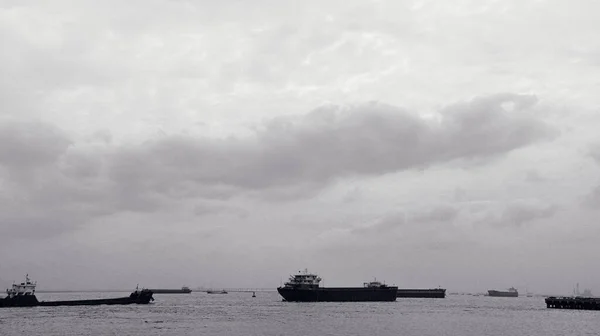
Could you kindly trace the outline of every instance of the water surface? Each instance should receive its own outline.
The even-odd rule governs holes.
[[[598,335],[600,331],[600,311],[578,311],[546,309],[543,298],[495,298],[480,296],[449,296],[444,299],[427,299],[399,298],[397,302],[363,303],[302,303],[282,302],[277,292],[257,292],[257,298],[252,298],[250,293],[209,294],[198,292],[190,294],[154,294],[156,301],[149,305],[70,307],[0,308],[0,335],[286,335],[297,336],[320,335],[405,335],[409,336],[446,335],[480,336],[493,335]],[[57,300],[124,296],[128,293],[63,293],[59,294],[38,294],[40,300]]]

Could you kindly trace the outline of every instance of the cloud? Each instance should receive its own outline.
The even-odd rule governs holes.
[[[366,192],[359,187],[355,186],[349,190],[345,192],[345,194],[342,198],[342,203],[349,204],[360,202],[364,197],[364,193]]]
[[[524,201],[522,202],[515,202],[506,208],[502,215],[501,219],[502,223],[519,227],[525,223],[539,219],[547,218],[552,216],[556,213],[557,209],[555,206],[541,203]]]
[[[539,171],[530,169],[525,172],[525,178],[524,176],[525,181],[529,182],[530,183],[540,183],[544,182],[548,180],[548,178],[543,176]]]
[[[386,245],[401,245],[405,248],[409,247],[414,250],[459,250],[468,245],[475,246],[479,244],[498,244],[498,230],[506,227],[521,228],[528,224],[544,219],[551,219],[558,211],[560,207],[537,199],[523,199],[507,202],[493,202],[461,203],[437,205],[426,208],[398,213],[390,213],[377,220],[367,223],[362,223],[346,226],[339,226],[324,230],[311,242],[318,248],[330,251],[352,251],[356,249]],[[512,242],[516,236],[516,231],[509,231],[504,239]]]
[[[207,187],[228,186],[242,190],[264,190],[282,188],[298,188],[298,184],[320,189],[336,178],[351,176],[374,176],[461,159],[493,157],[553,137],[555,132],[532,113],[535,97],[502,93],[447,107],[439,113],[440,121],[424,119],[399,108],[379,103],[370,103],[348,107],[328,106],[317,109],[304,116],[275,118],[256,130],[254,136],[246,138],[211,139],[177,135],[150,141],[139,146],[119,149],[109,158],[108,171],[111,179],[117,184],[149,191],[156,191],[169,186],[189,184]],[[507,111],[502,106],[508,103],[514,105],[514,111]]]
[[[302,116],[279,117],[268,121],[254,129],[254,133],[245,137],[212,138],[178,134],[153,138],[139,144],[117,144],[105,132],[95,133],[84,141],[76,142],[50,124],[6,124],[1,126],[0,165],[5,168],[3,177],[5,222],[4,226],[19,227],[26,233],[32,225],[46,225],[59,232],[98,216],[127,211],[148,213],[177,209],[196,200],[212,200],[216,202],[209,207],[216,211],[230,211],[218,202],[242,196],[265,201],[281,201],[312,197],[336,180],[351,177],[372,177],[464,159],[495,157],[555,136],[553,129],[535,116],[535,96],[499,94],[449,106],[439,111],[436,119],[421,117],[400,108],[380,103],[369,103],[350,106],[324,106]],[[451,209],[443,209],[417,220],[423,221],[453,216]],[[192,212],[200,215],[209,209],[201,206]],[[396,225],[391,222],[378,224],[381,229]],[[39,224],[46,215],[46,222],[55,224]]]
[[[512,201],[504,205],[496,203],[489,203],[486,207],[473,208],[477,225],[485,225],[495,227],[510,227],[519,228],[524,226],[525,224],[539,220],[553,217],[559,210],[558,206],[553,204],[549,204],[539,199],[522,199]]]
[[[589,149],[589,153],[590,157],[594,159],[599,165],[600,163],[600,144],[592,144]]]
[[[5,122],[0,125],[0,164],[5,167],[19,171],[25,169],[30,169],[37,168],[55,163],[58,158],[63,154],[71,143],[71,141],[66,134],[54,126],[42,123]]]
[[[460,231],[453,223],[460,213],[459,209],[448,205],[438,205],[430,208],[407,212],[398,212],[390,213],[376,220],[366,223],[360,223],[348,226],[336,227],[321,232],[315,239],[314,243],[327,249],[334,248],[378,245],[393,242],[407,244],[417,244],[423,247],[436,247],[440,242],[448,243],[448,236]]]
[[[596,210],[600,209],[600,185],[595,187],[584,197],[583,198],[583,206],[584,206],[591,209]]]
[[[440,206],[432,209],[426,212],[418,213],[412,217],[412,221],[419,223],[436,222],[450,222],[456,218],[459,214],[459,210],[453,207],[449,206]]]
[[[582,198],[582,206],[595,210],[600,209],[600,184],[592,189],[589,193]],[[600,143],[595,143],[589,146],[588,155],[600,166]]]
[[[388,240],[410,244],[414,243],[424,248],[433,248],[450,247],[456,244],[467,243],[471,241],[471,234],[478,230],[487,230],[488,228],[521,227],[527,223],[542,219],[553,217],[559,209],[556,205],[547,203],[537,199],[522,199],[506,203],[498,202],[459,203],[433,206],[428,209],[415,210],[401,213],[392,213],[370,223],[363,223],[348,227],[337,227],[323,233],[319,238],[325,240],[329,244],[340,244],[345,245],[360,244],[379,244]]]
[[[193,209],[194,214],[198,216],[203,216],[213,214],[217,214],[224,213],[234,215],[243,218],[248,216],[248,211],[240,208],[219,204],[212,204],[208,202],[198,202]]]

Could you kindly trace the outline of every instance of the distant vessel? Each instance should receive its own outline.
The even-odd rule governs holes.
[[[363,283],[363,287],[319,287],[321,278],[314,274],[309,273],[306,269],[303,274],[300,273],[290,277],[288,282],[282,286],[277,288],[278,293],[282,296],[285,301],[302,302],[351,302],[374,301],[396,301],[398,288],[395,286],[388,286],[377,281]]]
[[[518,291],[513,286],[506,291],[488,290],[488,295],[491,297],[518,297]]]
[[[526,290],[526,294],[525,292],[526,297],[534,297],[534,293],[530,292],[527,287]]]
[[[177,294],[181,293],[186,294],[190,293],[193,291],[188,287],[184,286],[180,289],[149,289],[155,294]]]
[[[397,297],[404,298],[445,298],[446,289],[439,288],[437,289],[398,289],[397,293]]]
[[[227,291],[223,289],[224,290],[207,290],[207,293],[210,294],[228,294],[228,292]]]
[[[36,282],[32,282],[26,274],[25,282],[18,284],[13,284],[11,288],[6,290],[7,294],[6,298],[0,300],[0,307],[22,307],[45,306],[69,306],[92,305],[115,305],[138,304],[146,304],[154,300],[152,296],[153,292],[147,289],[138,290],[138,288],[127,297],[103,299],[77,300],[59,301],[38,301],[35,295]]]
[[[579,290],[579,283],[577,283],[576,286],[573,291],[573,296],[578,297],[593,297],[593,295],[591,289],[584,289],[583,293],[582,294]]]

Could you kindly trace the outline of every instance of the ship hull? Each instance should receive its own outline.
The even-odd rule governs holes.
[[[445,298],[446,289],[398,289],[397,293],[397,297],[402,298]]]
[[[500,291],[493,290],[489,290],[488,292],[488,296],[493,297],[518,297],[518,292]]]
[[[0,308],[5,307],[24,307],[47,306],[81,306],[104,305],[118,305],[141,304],[147,304],[154,300],[151,291],[143,291],[139,294],[133,293],[128,297],[101,299],[79,300],[55,301],[38,301],[35,295],[19,296],[8,298],[0,299]]]
[[[545,301],[547,308],[564,309],[591,310],[600,310],[600,298],[586,297],[549,297],[545,299]]]
[[[397,287],[375,288],[353,287],[345,288],[294,288],[278,287],[278,292],[285,301],[296,302],[369,302],[396,301]]]
[[[36,295],[28,295],[24,296],[20,296],[12,298],[6,298],[0,299],[0,308],[9,307],[30,307],[39,306],[39,302],[35,296]]]

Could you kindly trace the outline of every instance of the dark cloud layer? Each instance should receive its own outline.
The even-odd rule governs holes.
[[[11,169],[13,168],[17,170],[39,168],[48,164],[55,163],[58,158],[63,154],[71,143],[67,135],[60,130],[51,125],[40,123],[5,123],[0,125],[0,164],[5,167]]]
[[[178,183],[208,186],[229,186],[247,190],[295,186],[299,184],[314,183],[320,186],[335,178],[353,175],[378,175],[465,158],[478,158],[499,155],[549,137],[555,133],[530,112],[536,98],[530,96],[501,94],[451,106],[440,111],[441,121],[427,120],[395,107],[378,103],[365,104],[348,108],[324,107],[298,118],[277,118],[256,131],[255,137],[246,139],[232,138],[220,140],[173,136],[149,142],[138,147],[118,150],[110,159],[108,168],[111,179],[120,185],[162,192],[168,186],[172,187]],[[514,105],[513,111],[504,110],[503,104]]]
[[[425,119],[402,109],[379,103],[371,103],[348,107],[326,106],[300,117],[281,117],[265,123],[252,137],[219,139],[174,135],[151,140],[139,145],[118,146],[105,142],[100,146],[73,143],[66,135],[51,126],[40,124],[3,124],[0,163],[4,169],[2,225],[26,234],[39,222],[58,231],[91,218],[122,211],[152,212],[197,199],[221,199],[242,194],[283,199],[311,196],[313,191],[325,188],[331,180],[351,176],[376,176],[455,160],[496,156],[554,136],[554,131],[534,115],[535,97],[515,94],[499,94],[449,106],[441,110],[435,119]],[[29,179],[17,179],[14,175],[23,172],[34,172]],[[446,212],[429,214],[434,217],[452,215]],[[228,209],[217,204],[215,209]]]

